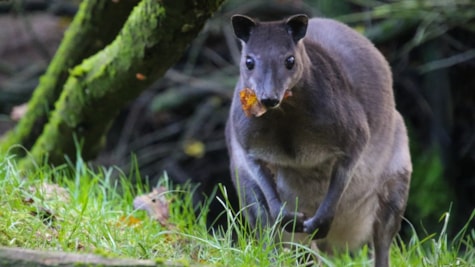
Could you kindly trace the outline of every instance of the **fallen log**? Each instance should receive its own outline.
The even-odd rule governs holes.
[[[194,266],[187,263],[176,263],[158,260],[141,260],[135,259],[115,258],[92,254],[86,254],[66,252],[56,251],[44,251],[20,248],[0,247],[0,266],[7,267],[48,267],[52,266],[71,267],[85,266],[92,267],[121,267],[125,266],[132,267],[144,267],[148,266],[169,267]]]

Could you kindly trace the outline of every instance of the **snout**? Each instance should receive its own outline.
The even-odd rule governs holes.
[[[271,109],[269,108],[274,108],[278,106],[280,104],[280,100],[276,98],[264,98],[260,100],[260,101],[265,107]]]
[[[268,109],[270,109],[278,107],[281,103],[282,101],[287,99],[293,95],[291,90],[287,90],[284,92],[283,99],[281,99],[274,97],[265,97],[260,100],[261,104]]]

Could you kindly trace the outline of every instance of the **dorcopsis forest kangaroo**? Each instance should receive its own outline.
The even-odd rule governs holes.
[[[328,19],[314,18],[309,20],[306,15],[296,15],[282,21],[261,22],[242,15],[236,15],[231,18],[234,32],[242,44],[242,56],[240,64],[240,77],[236,87],[226,128],[226,139],[231,162],[230,166],[233,181],[241,196],[241,205],[246,208],[246,219],[254,226],[259,223],[264,226],[274,223],[280,215],[286,228],[296,232],[302,232],[316,240],[319,246],[329,248],[354,249],[369,241],[374,246],[374,266],[388,266],[390,245],[399,228],[407,200],[410,178],[412,171],[406,129],[401,115],[396,111],[392,87],[392,75],[388,64],[371,42],[344,24]]]

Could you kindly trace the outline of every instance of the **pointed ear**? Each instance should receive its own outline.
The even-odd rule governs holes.
[[[236,37],[245,42],[247,42],[249,39],[252,29],[252,28],[256,26],[256,22],[252,19],[246,16],[242,15],[233,15],[231,19],[234,32],[236,36]]]
[[[306,35],[307,28],[309,19],[307,15],[303,14],[298,14],[300,15],[294,15],[287,19],[286,24],[287,30],[288,32],[292,37],[295,43],[296,43]]]

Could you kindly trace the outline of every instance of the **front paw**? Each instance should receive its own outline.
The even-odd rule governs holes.
[[[317,218],[313,217],[303,222],[303,231],[308,234],[312,235],[313,240],[314,239],[322,239],[326,237],[330,229],[330,226],[332,222],[332,218]]]
[[[304,232],[304,223],[305,217],[303,213],[297,212],[285,212],[282,216],[281,224],[283,225],[285,230],[288,232]]]

